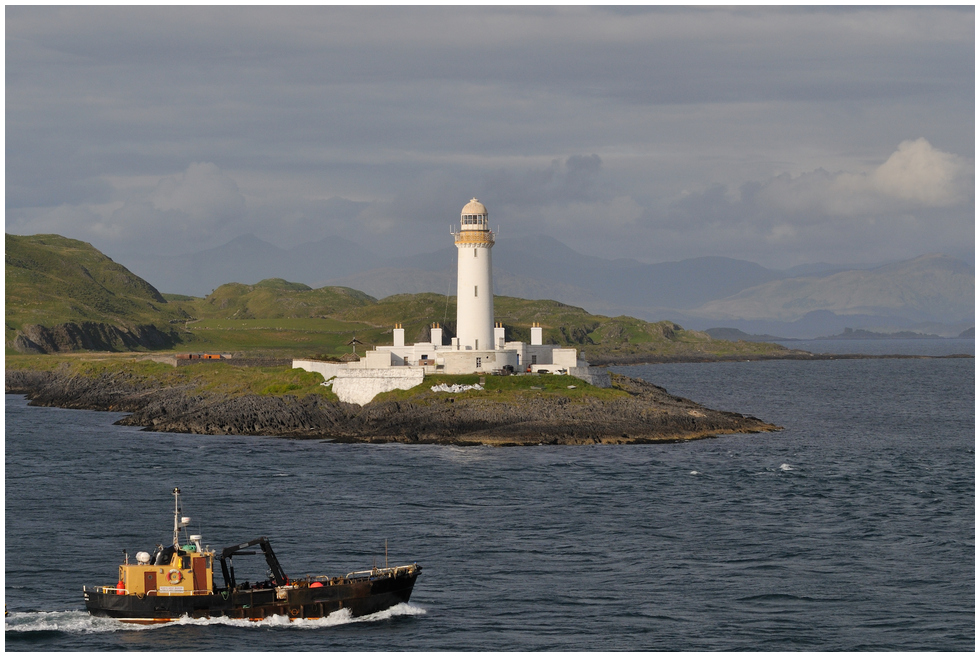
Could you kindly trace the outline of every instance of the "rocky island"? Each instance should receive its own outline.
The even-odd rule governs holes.
[[[192,376],[177,378],[181,371],[167,371],[138,363],[133,366],[63,363],[51,370],[6,369],[6,392],[27,395],[33,405],[130,413],[117,424],[144,427],[148,430],[217,435],[255,435],[340,442],[476,445],[601,444],[633,444],[690,440],[725,434],[773,431],[781,428],[742,414],[709,409],[643,381],[613,374],[613,388],[594,388],[568,376],[486,377],[485,389],[454,393],[431,391],[434,376],[412,390],[387,392],[364,406],[340,402],[316,382],[317,375],[292,371],[296,383],[275,383],[260,390],[229,390]]]

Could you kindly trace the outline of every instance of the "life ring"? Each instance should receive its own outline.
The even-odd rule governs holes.
[[[288,612],[289,616],[294,617],[294,618],[299,616],[302,610],[298,607],[291,607]]]
[[[175,569],[171,569],[168,574],[168,581],[172,584],[178,584],[183,580],[183,576],[180,570]]]

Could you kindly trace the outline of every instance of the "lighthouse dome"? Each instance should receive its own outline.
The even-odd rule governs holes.
[[[487,215],[487,210],[485,206],[475,198],[472,198],[470,202],[465,205],[461,211],[461,215]]]

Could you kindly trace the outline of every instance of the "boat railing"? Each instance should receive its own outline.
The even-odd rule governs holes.
[[[193,590],[189,592],[185,591],[181,592],[162,591],[154,590],[147,592],[147,595],[151,593],[156,596],[160,597],[195,595],[211,595],[212,591],[204,589],[206,590]]]
[[[104,594],[130,594],[129,590],[125,588],[121,589],[116,585],[110,585],[108,586],[95,586],[90,588],[87,586],[83,586],[83,592],[94,592]]]
[[[210,590],[204,589],[205,590],[179,591],[166,591],[152,590],[138,595],[151,595],[161,597],[197,595],[210,595],[214,593]],[[88,586],[83,586],[83,592],[94,592],[109,595],[119,594],[120,595],[128,595],[133,593],[125,588],[121,589],[116,585],[108,585],[106,586],[95,586],[90,589]]]
[[[354,571],[346,575],[344,579],[359,579],[384,576],[394,576],[402,572],[409,572],[416,567],[413,565],[406,565],[404,566],[377,568],[359,571]]]

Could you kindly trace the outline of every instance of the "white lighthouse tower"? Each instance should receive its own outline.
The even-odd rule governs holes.
[[[454,235],[458,253],[457,318],[457,335],[460,349],[480,350],[494,350],[492,269],[491,262],[491,250],[494,244],[494,236],[488,225],[488,213],[486,207],[474,197],[461,211],[460,230]]]

